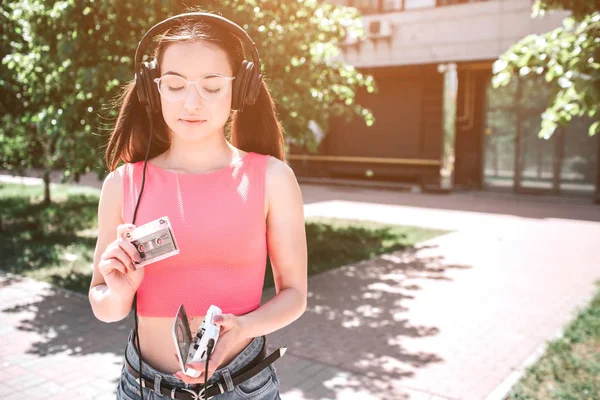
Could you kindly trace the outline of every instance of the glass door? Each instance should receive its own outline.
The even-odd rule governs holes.
[[[483,172],[484,188],[501,188],[510,189],[514,186],[515,176],[515,165],[517,128],[517,121],[513,103],[517,90],[517,84],[512,80],[508,86],[498,89],[493,89],[490,81],[486,90],[486,112],[484,116],[483,161]]]
[[[511,188],[514,192],[579,193],[590,194],[594,192],[597,172],[599,135],[591,137],[588,133],[589,126],[593,123],[592,118],[575,118],[565,127],[559,127],[551,137],[547,139],[538,137],[541,120],[541,116],[545,109],[550,95],[550,88],[542,78],[514,78],[508,86],[496,89],[489,83],[487,89],[483,147],[484,188]]]
[[[519,167],[520,174],[516,187],[520,192],[541,191],[547,191],[558,192],[558,180],[556,179],[558,171],[554,171],[554,162],[560,162],[556,157],[555,147],[560,144],[558,139],[559,133],[557,132],[548,139],[541,138],[538,136],[541,120],[540,114],[529,115],[523,115],[519,118],[520,126],[519,156],[520,160]]]
[[[589,117],[573,119],[570,124],[562,129],[562,140],[563,144],[561,153],[560,178],[560,191],[572,193],[593,193],[597,181],[598,161],[598,149],[600,146],[600,134],[590,137],[588,131],[594,120]]]

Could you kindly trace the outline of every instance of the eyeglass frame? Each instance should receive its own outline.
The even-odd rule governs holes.
[[[189,93],[189,89],[190,83],[194,85],[199,95],[204,99],[208,101],[213,101],[215,100],[208,99],[203,96],[200,90],[197,85],[201,80],[208,76],[216,76],[226,78],[228,82],[232,82],[236,77],[228,77],[218,73],[208,73],[193,81],[187,79],[179,75],[173,74],[169,74],[163,75],[159,78],[155,78],[154,81],[157,85],[157,89],[162,98],[168,101],[173,102],[180,101],[186,98]],[[170,100],[163,95],[160,90],[160,82],[164,77],[168,77],[171,76],[175,76],[180,78],[186,81],[186,92],[182,99],[178,100]]]

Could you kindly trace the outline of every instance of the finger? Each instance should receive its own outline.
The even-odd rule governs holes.
[[[193,362],[195,363],[191,363],[185,364],[186,369],[190,368],[193,369],[202,373],[204,373],[205,369],[205,363],[203,362]]]
[[[232,314],[218,314],[213,316],[212,322],[219,327],[221,332],[226,331],[230,331],[239,328],[240,324],[238,317]]]
[[[202,369],[199,376],[196,378],[188,376],[182,373],[181,374],[184,378],[186,383],[193,384],[204,384],[204,369]],[[208,370],[207,380],[211,377],[214,372],[215,371]]]
[[[122,238],[124,234],[131,231],[135,229],[135,225],[131,224],[122,224],[117,227],[117,239],[118,239]]]
[[[104,260],[99,264],[99,268],[102,274],[104,275],[108,275],[116,270],[123,274],[125,274],[126,268],[119,260],[112,258],[110,259]]]
[[[142,259],[137,250],[136,247],[127,240],[123,238],[121,238],[116,242],[121,249],[122,250],[127,254],[130,259],[135,271],[135,267],[134,262],[141,263]]]
[[[181,370],[173,375],[182,381],[187,384],[191,384],[202,383],[204,382],[203,374],[202,372],[198,378],[194,378],[184,374]]]
[[[113,250],[109,253],[113,256],[111,257],[117,259],[129,270],[133,271],[137,270],[130,256],[117,244],[116,244]]]
[[[228,328],[232,326],[236,323],[235,318],[236,317],[231,314],[216,314],[218,315],[213,315],[212,322],[218,326],[224,327]]]
[[[204,362],[197,362],[193,363],[189,363],[185,365],[187,370],[188,367],[197,371],[201,372],[201,376],[202,378],[206,368],[206,363]],[[208,365],[208,375],[206,375],[210,378],[214,372],[218,369],[217,368],[220,363],[215,361],[211,358]]]
[[[173,375],[173,376],[182,381],[186,383],[190,383],[187,381],[188,377],[187,376],[183,374],[184,373],[180,371],[174,374]]]
[[[210,355],[210,364],[214,362],[221,363],[228,355],[236,340],[235,332],[232,330],[228,330],[226,331],[221,331],[219,338]]]

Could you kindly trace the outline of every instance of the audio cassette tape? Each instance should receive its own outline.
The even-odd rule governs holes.
[[[129,241],[136,249],[142,260],[139,264],[133,264],[138,268],[143,267],[147,265],[178,254],[180,251],[178,246],[168,217],[165,216],[140,226],[125,234],[125,239]]]

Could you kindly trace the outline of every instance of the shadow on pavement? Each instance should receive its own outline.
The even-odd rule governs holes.
[[[424,326],[413,323],[407,316],[412,301],[419,298],[420,282],[432,280],[452,282],[447,274],[448,270],[463,270],[471,267],[460,265],[444,265],[442,257],[424,257],[418,253],[437,246],[426,246],[416,249],[402,250],[368,261],[326,272],[311,278],[307,311],[298,321],[270,335],[270,346],[286,345],[290,354],[305,360],[315,361],[341,370],[339,374],[333,374],[330,369],[324,371],[316,369],[314,373],[315,388],[326,398],[335,398],[335,393],[345,389],[359,390],[366,387],[379,398],[401,398],[400,394],[391,395],[394,389],[392,383],[414,375],[416,370],[444,360],[434,352],[412,351],[410,344],[421,338],[437,335],[440,330],[435,326]],[[347,379],[339,378],[345,371],[352,373]],[[293,376],[283,375],[282,381],[293,380]],[[332,390],[323,385],[327,381],[336,388]],[[303,393],[304,398],[308,399],[307,394]]]
[[[50,287],[44,294],[36,296],[32,300],[20,302],[16,305],[1,309],[2,313],[24,316],[14,327],[19,330],[38,333],[39,341],[32,343],[27,353],[43,356],[66,352],[71,355],[82,355],[101,352],[111,352],[119,356],[123,354],[128,334],[132,326],[132,318],[109,324],[97,320],[94,316],[86,298],[78,294]],[[12,283],[3,282],[2,287]]]
[[[14,368],[18,369],[23,378],[35,384],[34,380],[46,382],[58,390],[87,390],[90,395],[113,393],[118,381],[120,367],[129,331],[133,325],[131,314],[126,320],[108,324],[98,321],[94,316],[86,296],[73,292],[55,288],[47,284],[17,277],[2,275],[0,279],[0,315],[2,354],[3,360]],[[81,396],[79,391],[72,395]],[[71,394],[58,391],[66,396]],[[72,384],[82,382],[77,386]]]

